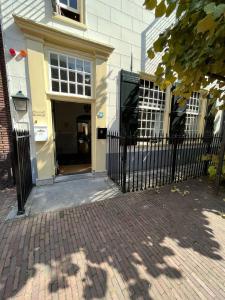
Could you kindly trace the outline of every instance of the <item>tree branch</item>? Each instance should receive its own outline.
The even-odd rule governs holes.
[[[224,81],[225,83],[225,76],[220,75],[212,73],[209,72],[207,75],[212,78],[220,81]]]

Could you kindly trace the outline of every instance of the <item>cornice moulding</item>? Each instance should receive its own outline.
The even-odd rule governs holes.
[[[108,58],[114,49],[112,46],[89,39],[72,34],[62,30],[56,29],[47,25],[41,24],[25,18],[19,16],[13,15],[15,22],[28,39],[29,38],[38,41],[42,41],[45,43],[51,43],[57,45],[62,46],[66,48],[77,50],[91,54],[98,58],[108,59]]]

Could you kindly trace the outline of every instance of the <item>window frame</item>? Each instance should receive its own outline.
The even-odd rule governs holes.
[[[83,57],[78,55],[74,55],[62,52],[60,52],[53,50],[48,50],[48,69],[49,89],[50,93],[55,95],[62,96],[68,96],[72,97],[85,99],[90,100],[94,99],[95,74],[94,71],[94,61],[89,58]],[[83,77],[83,81],[82,85],[83,89],[83,93],[82,95],[77,93],[77,85],[80,84],[76,81],[72,83],[76,86],[76,93],[70,93],[69,90],[69,85],[72,81],[69,80],[69,73],[68,62],[68,58],[76,59],[75,60],[75,64],[77,59],[78,60],[82,60],[84,62],[86,61],[90,63],[90,73],[83,71],[79,71],[77,72],[82,73]],[[52,67],[58,70],[59,74],[60,73],[60,69],[66,70],[67,74],[67,80],[61,80],[60,75],[58,75],[58,79],[52,78],[51,72],[52,68]],[[59,91],[53,91],[52,86],[52,81],[56,81],[60,84],[61,81],[67,83],[67,88],[68,92],[62,92],[60,91],[61,89],[59,85]],[[60,67],[59,63],[59,59],[60,55],[62,56],[66,56],[67,60],[67,67]],[[58,56],[58,66],[51,65],[51,54],[54,54]],[[85,74],[90,74],[91,78],[91,84],[85,84]],[[91,89],[91,95],[89,96],[85,95],[85,86],[89,86]],[[77,75],[76,65],[75,68],[75,76],[77,79]]]
[[[185,129],[185,134],[190,135],[194,135],[199,133],[200,131],[199,124],[200,110],[200,106],[201,96],[200,92],[193,92],[191,96],[187,102],[186,114]],[[186,128],[191,126],[190,122],[189,125],[187,122],[188,118],[189,120],[194,119],[194,121],[193,125],[191,129],[188,129]],[[190,101],[195,101],[195,103],[190,103]]]
[[[144,82],[144,86],[142,86],[140,82],[140,86],[139,91],[140,93],[142,88],[143,90],[143,95],[139,94],[139,103],[138,107],[140,116],[144,116],[143,115],[144,112],[146,114],[146,118],[141,117],[137,120],[142,123],[138,127],[138,130],[140,134],[140,137],[148,137],[161,134],[163,135],[164,127],[164,118],[166,111],[166,104],[167,90],[160,90],[159,86],[155,84],[154,80],[150,79],[152,78],[147,78],[141,77],[140,81]],[[142,127],[143,122],[148,123],[160,124],[157,126],[152,127],[154,128],[148,127]],[[159,118],[158,116],[157,118],[155,114],[155,119],[151,119],[151,120],[147,118],[147,115],[153,114],[153,113],[157,114],[158,112]],[[145,88],[146,88],[145,83],[147,80],[149,83],[149,87],[147,88],[148,92],[148,96],[144,96]],[[155,98],[155,92],[157,92],[157,95],[162,94],[162,99],[158,98]],[[144,99],[145,97],[148,101],[147,100],[148,105],[142,105],[140,104],[146,102]],[[153,95],[151,98],[148,91],[152,90],[153,91]],[[142,135],[142,134],[143,129],[145,132],[145,135]],[[148,131],[149,129],[149,134],[146,134],[147,129]],[[151,87],[151,82],[153,85],[152,89]],[[154,99],[156,99],[155,101],[155,105],[153,105],[154,103]],[[161,102],[161,105],[159,105],[159,102]],[[150,100],[152,100],[151,102],[150,104]],[[142,101],[140,100],[143,99]]]

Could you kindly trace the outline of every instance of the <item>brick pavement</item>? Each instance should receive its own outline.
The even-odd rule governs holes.
[[[0,223],[0,299],[107,299],[225,299],[225,220],[220,215],[225,203],[213,196],[211,188],[207,184],[197,181],[192,181],[179,186],[182,191],[189,189],[191,193],[184,196],[177,192],[171,193],[171,187],[163,187],[158,193],[153,191],[133,193],[104,201],[22,219]]]
[[[6,188],[1,190],[0,191],[0,222],[4,221],[6,217],[12,208],[13,207],[17,207],[16,196],[16,189],[14,188]]]

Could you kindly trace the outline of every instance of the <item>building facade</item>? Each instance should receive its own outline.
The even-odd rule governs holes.
[[[172,22],[174,17],[155,19],[153,12],[146,10],[143,6],[143,1],[137,0],[48,0],[24,1],[2,0],[1,8],[5,57],[6,62],[10,97],[21,91],[29,99],[27,112],[17,111],[10,100],[13,123],[14,128],[30,129],[31,135],[31,157],[33,169],[33,179],[37,184],[54,182],[55,175],[82,172],[104,172],[106,168],[106,160],[107,146],[104,137],[105,129],[117,131],[121,125],[121,69],[137,75],[139,92],[137,126],[138,131],[141,136],[163,133],[169,133],[171,122],[170,118],[172,97],[170,89],[161,92],[154,82],[154,72],[159,61],[160,55],[151,61],[147,57],[146,51],[153,43],[160,33]],[[203,132],[206,107],[206,101],[202,100],[201,93],[195,92],[192,97],[186,111],[185,131],[188,133]]]

